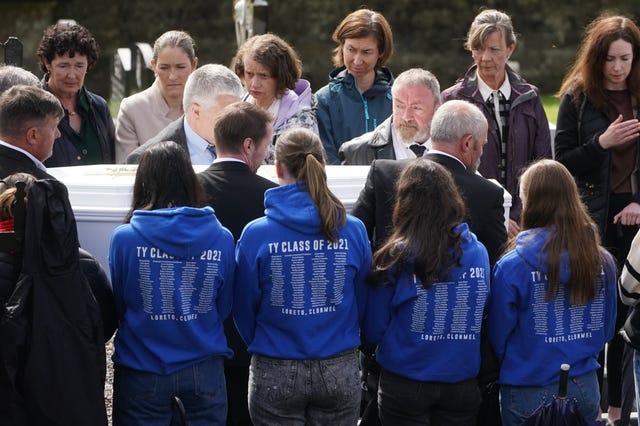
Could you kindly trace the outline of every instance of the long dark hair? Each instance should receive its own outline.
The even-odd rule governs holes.
[[[558,95],[562,96],[571,91],[574,102],[578,105],[580,95],[584,93],[590,100],[596,109],[603,110],[607,104],[607,98],[604,85],[604,66],[607,58],[610,45],[617,40],[623,40],[631,44],[633,51],[633,60],[630,74],[627,78],[627,84],[634,101],[640,99],[640,30],[632,20],[624,16],[612,16],[602,15],[590,23],[586,30],[584,38],[577,57],[569,70],[562,83]]]
[[[465,215],[465,206],[451,175],[444,167],[428,159],[420,158],[410,162],[400,175],[397,185],[396,200],[393,213],[393,233],[380,249],[373,256],[374,269],[370,278],[374,284],[391,284],[391,273],[396,279],[403,273],[414,273],[421,281],[424,288],[429,288],[433,283],[445,278],[454,266],[458,266],[462,253],[461,247],[462,237],[455,229],[463,220]],[[413,271],[409,268],[413,263]]]
[[[552,300],[556,298],[561,285],[560,280],[561,259],[564,252],[569,254],[571,275],[566,285],[569,293],[569,300],[572,305],[584,304],[593,300],[598,289],[596,278],[603,266],[604,256],[597,227],[589,215],[586,208],[580,199],[574,179],[568,170],[561,163],[548,159],[538,161],[529,166],[522,175],[520,186],[524,202],[521,218],[521,229],[547,228],[552,230],[542,249],[546,253],[548,285],[545,295],[546,300]],[[515,241],[511,241],[510,248],[515,248]],[[611,264],[604,267],[613,267]]]
[[[132,205],[125,219],[125,223],[130,222],[134,210],[152,210],[162,208],[185,206],[194,207],[201,207],[205,205],[204,192],[193,169],[189,156],[185,150],[175,142],[169,141],[164,141],[153,145],[143,153],[137,169],[133,190]]]

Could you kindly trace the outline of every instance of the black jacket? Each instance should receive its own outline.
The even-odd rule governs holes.
[[[245,226],[251,221],[264,215],[264,191],[279,185],[252,172],[245,163],[234,161],[220,161],[212,164],[205,170],[197,175],[206,193],[208,205],[214,208],[216,216],[223,226],[230,230],[234,237],[234,241],[238,240]],[[229,346],[234,352],[233,359],[225,361],[227,365],[246,366],[250,365],[250,355],[233,322],[231,314],[224,322],[225,335]]]
[[[83,88],[89,101],[89,122],[95,129],[98,136],[100,146],[102,153],[101,163],[106,164],[111,164],[115,163],[115,126],[106,101],[101,97]],[[46,167],[60,167],[85,165],[81,155],[73,141],[75,131],[70,127],[68,115],[65,115],[59,123],[58,128],[61,135],[54,143],[52,156],[44,162]],[[45,82],[43,88],[48,89]]]
[[[611,160],[611,151],[601,147],[598,141],[601,134],[605,132],[611,123],[611,119],[606,112],[596,110],[588,99],[584,100],[584,96],[580,96],[577,104],[573,102],[572,93],[566,93],[562,100],[559,109],[555,140],[555,159],[566,166],[575,179],[579,192],[593,219],[599,225],[600,235],[606,235],[607,220],[609,207]],[[636,165],[640,164],[640,139],[638,139]],[[632,200],[640,204],[640,192],[635,192]],[[635,173],[636,188],[640,188],[640,173]]]
[[[56,180],[41,180],[32,184],[28,197],[22,265],[15,289],[7,302],[0,327],[0,419],[10,425],[107,425],[104,401],[104,384],[106,367],[103,328],[100,309],[80,268],[79,246],[75,221],[64,185]]]
[[[38,179],[54,179],[53,177],[43,170],[37,167],[33,160],[23,153],[14,149],[1,145],[0,146],[0,179],[16,173],[28,173],[34,176]]]
[[[370,165],[375,159],[387,159],[396,160],[393,144],[392,129],[392,117],[389,117],[373,131],[366,133],[346,142],[341,145],[338,152],[340,160],[343,165]]]
[[[445,155],[428,153],[425,157],[442,165],[452,174],[455,183],[463,198],[466,209],[466,220],[470,229],[486,247],[492,265],[497,261],[504,248],[507,238],[505,223],[503,189],[478,175],[467,171],[459,161]],[[364,223],[372,243],[374,250],[381,246],[391,232],[393,207],[395,203],[395,186],[401,171],[411,160],[375,160],[372,164],[364,187],[351,212]]]

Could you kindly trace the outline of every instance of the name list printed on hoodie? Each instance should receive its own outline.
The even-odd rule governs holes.
[[[348,240],[343,238],[334,243],[325,239],[268,242],[268,247],[271,258],[271,270],[272,284],[270,304],[274,307],[279,307],[284,315],[302,316],[323,314],[336,311],[336,306],[342,303],[344,294],[348,245]]]
[[[545,299],[547,284],[547,277],[542,271],[531,271],[533,286],[533,316],[534,334],[544,336],[545,343],[552,343],[565,342],[592,338],[592,332],[601,330],[604,323],[604,298],[598,295],[589,305],[573,305],[565,306],[566,291],[563,285],[559,287],[557,297],[560,302],[550,302]]]
[[[197,319],[198,315],[208,313],[215,308],[214,302],[217,292],[214,279],[218,274],[219,262],[221,258],[221,250],[205,250],[197,257],[187,260],[178,260],[154,247],[137,246],[137,255],[139,262],[139,285],[142,298],[144,312],[148,314],[150,319],[156,321],[189,321]],[[200,261],[206,261],[206,269],[201,271],[203,265]],[[179,288],[175,288],[176,281],[180,283]]]
[[[484,268],[470,268],[469,272],[464,272],[456,282],[442,282],[434,283],[430,289],[424,289],[420,280],[414,274],[414,285],[416,289],[417,296],[413,303],[412,317],[410,327],[411,332],[419,334],[419,339],[426,341],[455,340],[475,340],[479,338],[481,324],[488,288],[485,278]]]

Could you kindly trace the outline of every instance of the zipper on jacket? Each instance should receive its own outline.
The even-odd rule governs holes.
[[[368,122],[370,118],[368,108],[368,103],[366,99],[360,93],[361,98],[363,102],[365,119],[365,133],[369,132],[368,126]]]

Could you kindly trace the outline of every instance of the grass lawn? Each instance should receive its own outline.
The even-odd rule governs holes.
[[[558,107],[559,107],[560,99],[552,95],[542,95],[542,101],[545,112],[547,116],[548,121],[555,124],[557,119]]]

